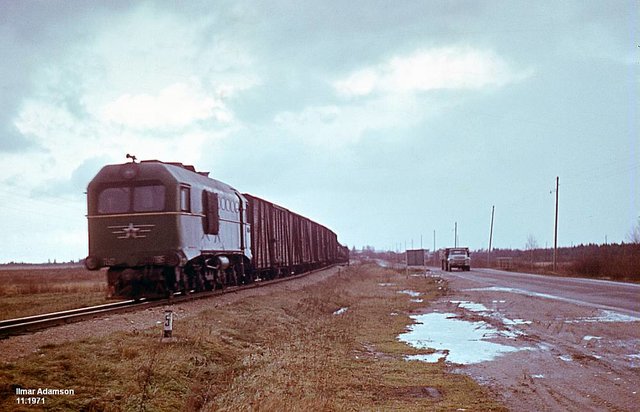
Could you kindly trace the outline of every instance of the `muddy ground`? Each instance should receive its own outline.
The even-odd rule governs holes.
[[[640,404],[640,318],[623,313],[571,302],[491,288],[479,282],[434,270],[434,274],[443,276],[450,281],[451,295],[433,305],[427,312],[437,311],[454,314],[460,319],[486,322],[501,332],[489,338],[490,341],[518,349],[498,356],[494,360],[452,367],[461,373],[467,374],[487,387],[512,410],[543,411],[595,411],[610,410],[637,411]]]

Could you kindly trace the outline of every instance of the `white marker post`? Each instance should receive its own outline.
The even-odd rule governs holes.
[[[164,328],[162,342],[168,341],[173,341],[172,333],[173,325],[173,313],[171,309],[166,309],[164,312]]]

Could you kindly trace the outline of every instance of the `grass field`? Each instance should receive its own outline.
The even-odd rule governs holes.
[[[50,410],[110,410],[155,411],[177,410],[266,411],[385,410],[419,411],[430,410],[505,410],[469,377],[450,373],[444,363],[430,364],[404,360],[405,354],[422,353],[398,341],[396,337],[411,323],[408,313],[422,307],[446,292],[446,284],[437,278],[407,276],[373,265],[351,267],[324,281],[294,292],[281,288],[266,296],[255,297],[205,311],[198,316],[178,322],[174,329],[175,343],[159,342],[160,328],[153,328],[139,333],[119,333],[66,345],[43,347],[39,354],[4,365],[0,374],[0,409],[15,409],[15,387],[30,388],[46,387],[75,389],[75,395],[47,398]],[[397,293],[405,288],[422,293],[423,303],[412,302],[408,295]]]
[[[65,267],[45,266],[47,267],[9,268],[0,269],[0,319],[7,319],[100,304],[110,302],[106,300],[107,291],[106,276],[104,272],[91,272],[80,266],[74,267]]]

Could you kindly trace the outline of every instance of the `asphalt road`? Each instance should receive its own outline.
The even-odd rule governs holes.
[[[640,284],[578,278],[571,278],[539,275],[495,270],[491,269],[475,269],[469,272],[458,271],[442,272],[443,276],[458,277],[476,282],[484,287],[491,288],[498,291],[502,288],[514,289],[514,292],[564,301],[576,304],[603,309],[613,310],[634,316],[640,316]]]

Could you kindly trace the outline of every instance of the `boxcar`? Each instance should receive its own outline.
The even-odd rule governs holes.
[[[338,242],[336,234],[327,228],[309,219],[263,199],[245,193],[244,197],[248,200],[247,219],[251,227],[251,247],[253,255],[252,266],[255,272],[264,277],[271,278],[278,276],[299,273],[337,262],[341,246]]]

